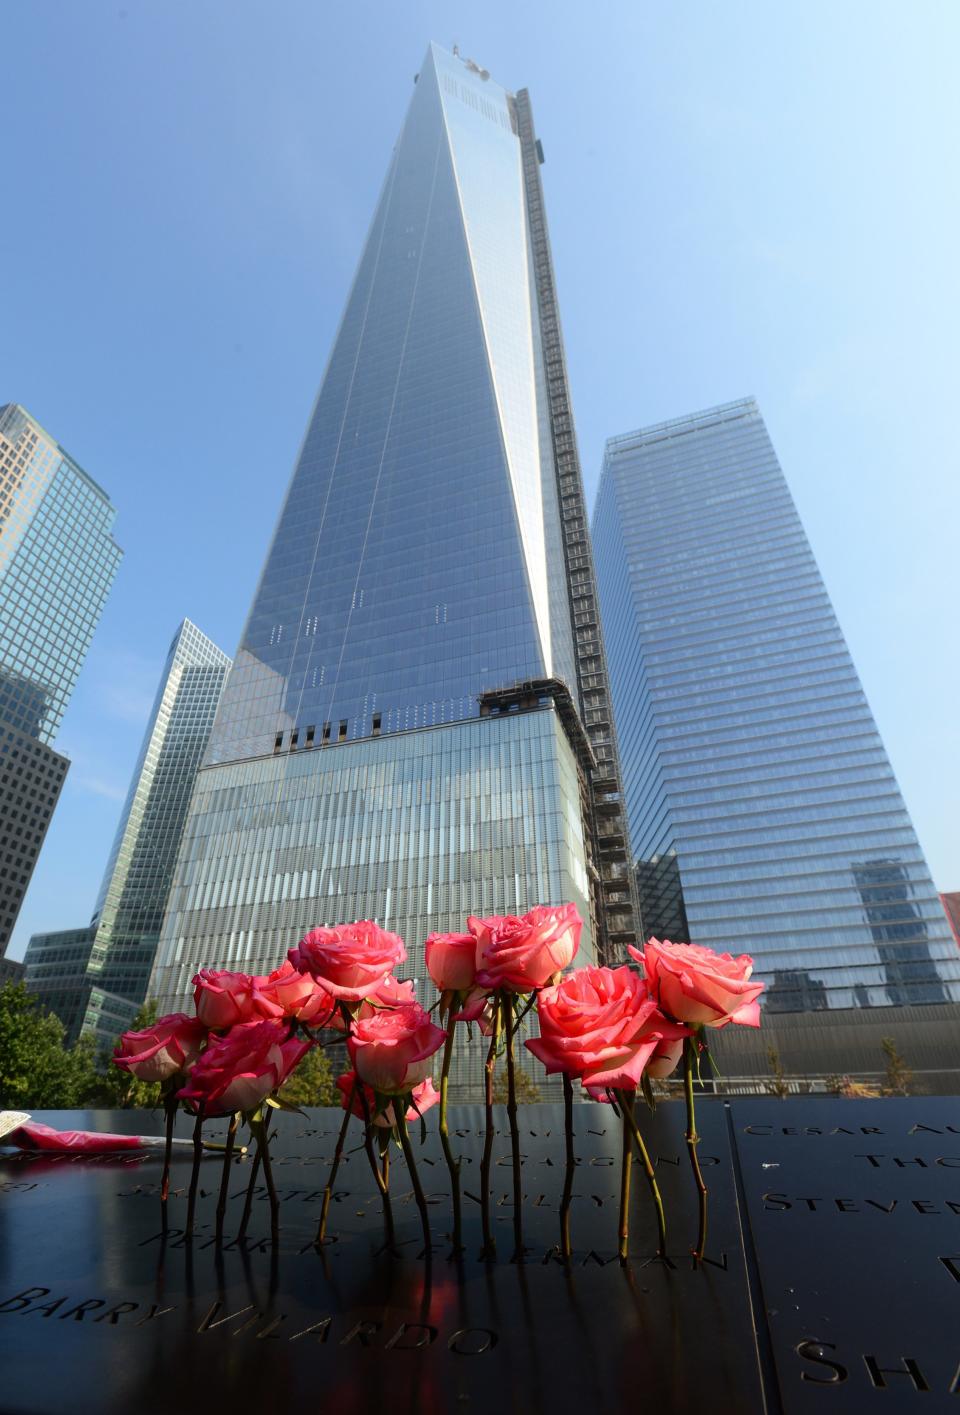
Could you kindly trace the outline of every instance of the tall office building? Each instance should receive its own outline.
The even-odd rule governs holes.
[[[752,954],[767,985],[765,1007],[781,1013],[960,1001],[960,958],[870,710],[757,406],[747,399],[612,439],[607,445],[593,528],[616,719],[620,735],[631,844],[637,865],[642,932]]]
[[[307,926],[370,917],[405,936],[411,956],[406,972],[424,978],[422,942],[430,930],[460,928],[468,914],[521,912],[539,902],[575,901],[585,919],[583,957],[616,950],[632,936],[630,884],[588,536],[540,188],[541,155],[526,94],[510,95],[476,64],[431,46],[418,79],[215,725],[189,816],[151,989],[168,1006],[181,1001],[201,963],[260,969],[275,965]]]
[[[21,406],[11,403],[0,407],[0,955],[5,950],[70,763],[51,748],[123,553],[110,535],[116,513],[105,493]]]
[[[189,620],[184,620],[171,643],[90,926],[32,936],[26,955],[26,984],[64,1023],[71,1041],[83,1032],[109,1043],[145,999],[169,888],[196,775],[208,741],[231,660]]]

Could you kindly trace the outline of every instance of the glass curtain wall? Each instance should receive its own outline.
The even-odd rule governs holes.
[[[757,405],[749,399],[609,440],[593,522],[594,543],[644,935],[683,936],[715,948],[752,954],[767,985],[766,1006],[781,1011],[960,1000],[960,961],[903,799]]]

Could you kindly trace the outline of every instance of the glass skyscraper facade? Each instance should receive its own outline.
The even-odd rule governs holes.
[[[0,717],[49,746],[54,740],[123,554],[111,535],[116,513],[106,494],[21,406],[9,403],[0,409]]]
[[[510,95],[476,64],[431,46],[416,85],[224,696],[189,817],[151,990],[167,1005],[181,1000],[201,963],[271,968],[310,925],[371,917],[405,936],[411,957],[406,972],[424,978],[422,943],[428,932],[462,927],[466,914],[523,911],[539,902],[577,901],[585,920],[584,958],[592,957],[601,931],[628,933],[628,879],[615,880],[615,828],[597,845],[596,814],[615,825],[621,808],[607,713],[597,713],[594,736],[584,730],[584,686],[602,706],[606,685],[597,631],[586,611],[594,587],[571,419],[559,405],[566,388],[539,185],[538,151],[525,94]],[[590,645],[574,624],[574,563],[591,633]]]
[[[183,620],[171,644],[89,928],[33,935],[25,955],[27,985],[66,1024],[69,1036],[113,1026],[105,1041],[116,1035],[116,1020],[124,1015],[123,1001],[130,1003],[127,1015],[145,1000],[177,854],[199,765],[205,751],[231,660],[189,620]]]
[[[754,955],[769,1010],[787,1011],[960,1001],[960,959],[872,715],[758,408],[748,399],[608,441],[592,527],[643,932]]]
[[[267,754],[278,744],[337,741],[433,726],[476,716],[478,694],[510,682],[554,676],[574,682],[572,635],[563,576],[554,470],[538,422],[537,354],[520,151],[505,91],[434,46],[417,83],[224,697],[208,755],[211,763]]]
[[[10,403],[0,407],[0,954],[6,948],[70,763],[51,748],[123,553],[110,534],[116,514],[105,493],[21,406]]]

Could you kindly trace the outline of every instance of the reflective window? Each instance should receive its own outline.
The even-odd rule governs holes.
[[[609,442],[594,519],[594,546],[632,843],[646,931],[754,955],[769,1007],[781,1010],[960,1000],[960,960],[894,776],[762,420],[751,399]]]

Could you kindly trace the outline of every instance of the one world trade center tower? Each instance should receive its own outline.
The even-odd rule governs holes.
[[[201,964],[260,972],[276,965],[309,926],[371,918],[405,937],[411,959],[406,971],[423,979],[422,942],[430,931],[462,928],[467,914],[520,913],[538,903],[576,902],[584,919],[583,957],[617,960],[634,935],[621,794],[587,527],[540,187],[541,154],[525,93],[506,93],[477,64],[431,46],[413,93],[195,788],[150,990],[163,1008],[180,1004]]]

